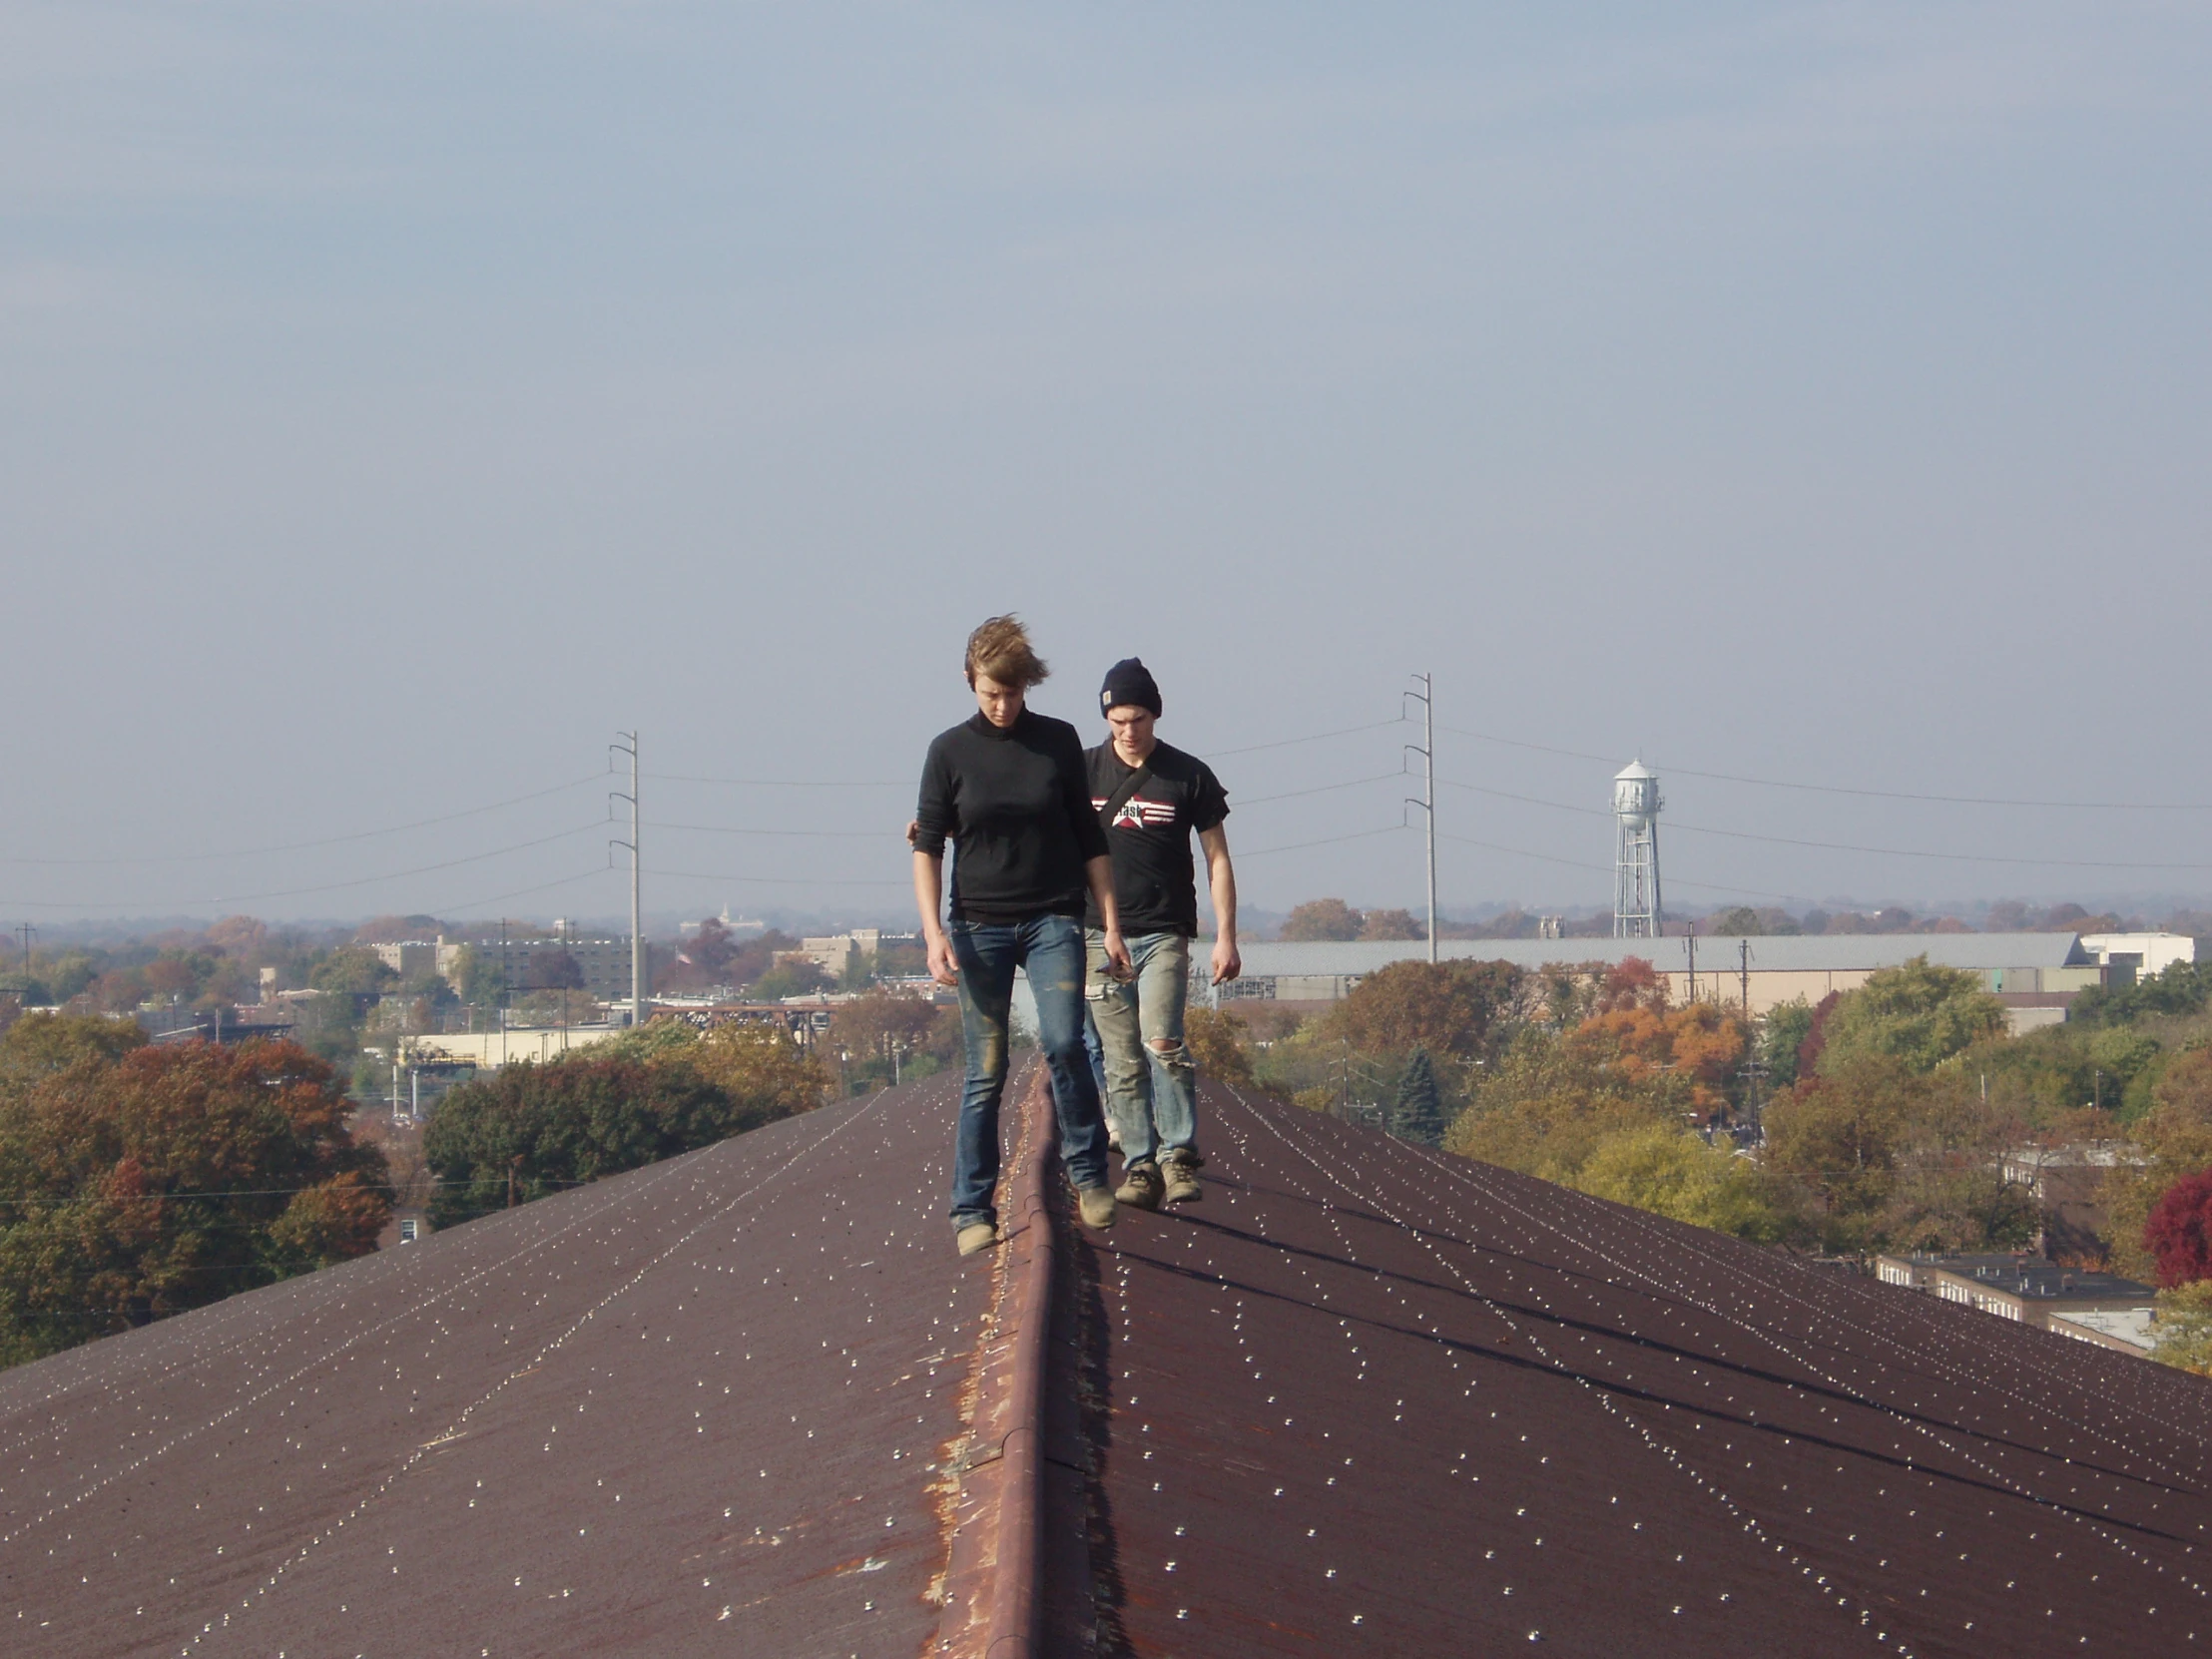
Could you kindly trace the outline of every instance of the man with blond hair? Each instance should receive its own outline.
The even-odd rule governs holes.
[[[1017,617],[998,615],[978,626],[968,638],[963,672],[977,705],[971,718],[933,739],[925,760],[911,841],[915,893],[932,978],[959,990],[967,1071],[956,1136],[951,1212],[961,1255],[987,1249],[998,1240],[994,1194],[1000,1165],[999,1110],[1006,1073],[1011,1000],[1016,969],[1025,967],[1036,1006],[1039,1043],[1051,1074],[1062,1156],[1086,1226],[1110,1227],[1116,1202],[1107,1185],[1106,1126],[1083,1040],[1086,898],[1101,921],[1094,955],[1105,972],[1128,974],[1106,838],[1093,808],[1082,748],[1073,726],[1026,709],[1026,693],[1049,674]],[[948,921],[943,915],[943,853],[948,839],[955,848]]]

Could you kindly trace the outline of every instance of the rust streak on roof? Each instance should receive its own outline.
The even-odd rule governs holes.
[[[1025,1087],[1008,1089],[1019,1101],[1020,1138],[1008,1175],[993,1317],[975,1357],[973,1425],[953,1517],[942,1620],[933,1652],[955,1659],[1032,1659],[1036,1655],[1041,1592],[1042,1444],[1053,1281],[1057,1268],[1053,1218],[1045,1194],[1056,1170],[1057,1134],[1045,1069],[1032,1063]]]

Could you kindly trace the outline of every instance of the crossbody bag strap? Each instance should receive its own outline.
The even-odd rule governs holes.
[[[1113,793],[1099,811],[1101,829],[1110,829],[1116,816],[1144,784],[1150,781],[1152,773],[1148,762],[1131,773]]]

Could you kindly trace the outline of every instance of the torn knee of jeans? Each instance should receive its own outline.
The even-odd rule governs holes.
[[[1190,1063],[1187,1048],[1183,1041],[1172,1039],[1151,1039],[1147,1045],[1155,1059],[1164,1064],[1172,1065]]]

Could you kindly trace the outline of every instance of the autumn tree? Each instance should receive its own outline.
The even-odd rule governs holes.
[[[853,1069],[864,1080],[884,1080],[904,1075],[927,1076],[959,1054],[959,1017],[957,1009],[883,987],[873,987],[838,1007],[832,1015],[829,1039],[853,1057]]]
[[[2212,1169],[2182,1178],[2166,1189],[2152,1209],[2143,1230],[2144,1249],[2156,1260],[2159,1285],[2169,1288],[2212,1278]]]
[[[0,1039],[0,1092],[15,1093],[40,1079],[84,1062],[111,1063],[147,1041],[136,1021],[102,1017],[35,1012],[16,1021]]]
[[[1617,1070],[1630,1084],[1642,1084],[1669,1073],[1686,1086],[1685,1109],[1700,1115],[1719,1113],[1729,1105],[1725,1091],[1747,1048],[1748,1033],[1736,1011],[1704,1000],[1676,1007],[1641,1000],[1594,1013],[1573,1031],[1570,1041]]]
[[[1363,916],[1341,898],[1331,897],[1307,901],[1294,907],[1279,930],[1278,937],[1286,941],[1348,941],[1361,937]]]
[[[1200,1077],[1232,1087],[1251,1088],[1255,1083],[1249,1022],[1236,1012],[1200,1007],[1188,1008],[1185,1019],[1185,1042]]]
[[[1502,1039],[1506,1023],[1519,1012],[1525,976],[1508,962],[1452,960],[1435,963],[1411,960],[1391,963],[1364,977],[1317,1025],[1320,1038],[1339,1040],[1368,1055],[1401,1056],[1415,1047],[1467,1062],[1488,1054]]]
[[[29,1358],[370,1251],[390,1209],[382,1157],[347,1132],[348,1104],[329,1065],[290,1043],[137,1046],[113,1057],[95,1052],[0,1091],[0,1345],[12,1358]],[[74,1035],[49,1026],[37,1039],[51,1053]]]
[[[824,1062],[811,1050],[800,1046],[780,1024],[733,1020],[711,1029],[688,1055],[688,1064],[730,1096],[742,1127],[747,1128],[817,1109],[827,1098],[830,1080]]]
[[[1368,910],[1361,915],[1359,938],[1366,940],[1400,941],[1417,940],[1425,937],[1425,927],[1403,908]]]
[[[2151,1214],[2169,1189],[2182,1179],[2212,1168],[2212,1049],[2191,1049],[2176,1056],[2163,1069],[2152,1090],[2153,1104],[2133,1126],[2133,1140],[2142,1157],[2139,1163],[2122,1163],[2106,1173],[2100,1193],[2110,1220],[2113,1263],[2116,1271],[2145,1280],[2156,1277],[2159,1263],[2142,1241]]]

